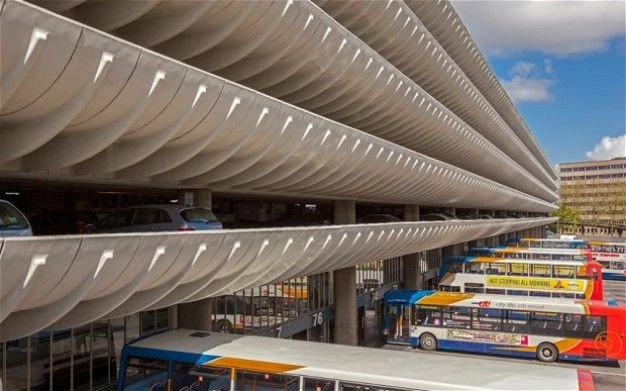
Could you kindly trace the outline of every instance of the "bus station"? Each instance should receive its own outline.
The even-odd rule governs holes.
[[[374,346],[393,338],[411,346],[415,300],[395,308],[392,322],[385,300],[400,290],[426,295],[447,280],[442,268],[473,249],[503,245],[519,238],[545,238],[547,226],[558,219],[547,215],[558,207],[558,175],[448,0],[369,2],[360,8],[346,1],[84,1],[0,0],[0,390],[114,390],[115,389],[189,390],[264,389],[262,384],[281,384],[276,390],[360,390],[362,386],[384,386],[373,363],[356,364],[331,380],[332,368],[362,352],[357,346]],[[570,268],[581,292],[556,293],[540,288],[537,300],[588,299],[603,286],[591,278],[593,258],[493,260],[481,268],[482,278],[563,279]],[[587,372],[537,366],[537,383],[530,386],[540,389],[586,389]],[[434,295],[508,294],[503,287],[470,285],[482,282],[459,278]],[[431,364],[433,375],[388,384],[386,390],[445,389],[461,383],[434,384],[437,364]],[[162,343],[165,356],[176,343],[188,348],[190,362],[164,358],[155,368],[145,365]],[[299,354],[309,349],[337,362],[325,368]],[[511,364],[502,368],[510,385],[526,364]],[[614,265],[602,258],[593,274],[607,279]],[[241,344],[242,357],[232,358],[221,344]],[[277,350],[283,340],[295,365],[287,366]],[[488,388],[481,374],[468,380],[467,387]],[[560,374],[566,383],[550,380],[549,370]],[[193,341],[208,344],[204,353],[198,350]],[[469,276],[473,260],[463,260]],[[391,363],[400,356],[383,352]],[[214,364],[198,367],[197,360],[207,360]],[[411,366],[397,368],[407,374],[415,370]],[[481,367],[469,359],[458,364]]]

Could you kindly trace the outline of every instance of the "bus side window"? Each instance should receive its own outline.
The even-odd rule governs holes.
[[[504,264],[492,263],[488,263],[487,265],[487,269],[486,273],[488,274],[495,275],[502,275],[506,274],[506,265]]]
[[[509,264],[508,265],[508,274],[511,275],[523,276],[528,274],[528,266],[530,265],[523,263],[511,263]]]
[[[595,338],[599,334],[606,331],[606,317],[600,316],[586,315],[582,317],[584,318],[583,338]]]
[[[529,333],[530,329],[528,322],[528,313],[524,311],[519,311],[507,310],[506,317],[504,323],[502,327],[504,331],[516,333]]]
[[[449,307],[447,308],[443,308],[443,326],[448,327],[461,328],[465,328],[469,329],[471,326],[471,313],[472,309],[463,307]]]
[[[534,312],[531,315],[531,325],[532,333],[534,334],[552,336],[563,336],[563,314],[554,313]]]
[[[531,264],[531,274],[532,276],[543,277],[550,277],[550,267],[549,265],[539,264]]]
[[[417,306],[417,311],[415,322],[416,325],[431,326],[441,326],[441,311],[440,307],[430,306]]]
[[[493,309],[479,308],[480,309],[475,309],[474,316],[472,320],[472,329],[494,331],[501,331],[502,310],[497,309]]]
[[[579,314],[566,314],[565,317],[564,327],[565,331],[565,337],[576,337],[580,338],[582,334],[583,322],[583,316]]]
[[[561,265],[559,266],[553,266],[554,273],[553,273],[555,277],[574,277],[574,267],[572,266],[565,266]]]
[[[450,273],[461,273],[463,268],[462,267],[462,263],[460,262],[452,262],[448,264],[448,267],[447,272]]]
[[[478,274],[483,274],[484,270],[484,266],[482,262],[476,262],[472,263],[466,264],[466,271],[467,273]]]

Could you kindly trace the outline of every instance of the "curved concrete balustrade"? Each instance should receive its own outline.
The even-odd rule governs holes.
[[[402,0],[382,1],[372,1],[363,6],[355,7],[343,0],[312,0],[322,9],[375,50],[412,80],[451,110],[470,126],[479,132],[506,154],[524,165],[530,172],[553,190],[558,188],[554,180],[486,99],[480,91]]]
[[[2,11],[2,98],[0,137],[0,161],[5,172],[26,173],[43,178],[88,181],[140,181],[168,187],[208,187],[215,190],[327,198],[346,198],[358,200],[543,212],[555,209],[551,192],[540,199],[279,101],[212,75],[103,34],[22,2],[6,1]],[[488,156],[486,160],[494,171],[508,172]],[[442,117],[442,110],[431,114],[435,118]],[[464,140],[474,137],[464,130]],[[445,139],[436,143],[445,150]]]
[[[553,168],[523,119],[508,95],[498,80],[493,71],[452,6],[447,0],[428,1],[414,0],[404,0],[407,4],[450,55],[479,88],[510,127],[533,153],[553,179],[558,179],[558,175]]]
[[[556,220],[552,218],[526,218],[522,219],[427,222],[284,228],[252,230],[227,230],[186,233],[116,234],[84,236],[9,238],[0,240],[0,341],[11,340],[32,334],[47,328],[56,329],[74,327],[99,319],[119,317],[137,312],[234,292],[239,290],[306,275],[330,271],[385,257],[394,257],[488,236],[540,226]]]
[[[417,85],[342,26],[309,1],[209,2],[170,2],[152,1],[121,8],[117,2],[96,2],[88,0],[68,9],[63,3],[63,14],[187,63],[245,85],[285,101],[469,171],[550,202],[558,200],[552,181],[549,187],[536,178],[544,179],[530,155],[516,149],[514,134],[510,140],[504,134],[496,136],[499,145],[512,145],[503,152]],[[57,10],[55,3],[46,1],[39,4]]]

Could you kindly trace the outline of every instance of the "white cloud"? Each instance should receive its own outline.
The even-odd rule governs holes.
[[[563,56],[573,54],[603,51],[608,49],[611,39],[624,36],[626,27],[625,15],[626,9],[626,1],[526,1],[453,1],[453,6],[481,49],[488,54],[504,54],[528,50]]]
[[[540,70],[534,63],[527,61],[519,61],[514,64],[509,72],[511,80],[500,80],[503,86],[513,101],[518,103],[523,102],[543,102],[553,100],[553,96],[549,89],[554,85],[554,80],[547,78],[541,76]],[[551,64],[547,58],[544,62],[544,71],[551,74],[553,71]]]
[[[550,59],[544,59],[544,71],[549,74],[553,72],[553,68],[552,63]]]
[[[536,67],[533,63],[525,61],[518,61],[512,68],[509,72],[509,74],[513,75],[522,76],[527,76],[532,73],[536,71]]]
[[[617,157],[626,157],[626,134],[621,136],[613,137],[607,136],[602,138],[600,142],[595,145],[592,150],[585,153],[586,158],[592,160],[608,160]]]

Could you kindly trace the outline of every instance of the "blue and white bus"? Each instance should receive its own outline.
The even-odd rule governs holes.
[[[267,391],[274,390],[297,391],[348,391],[469,390],[593,390],[593,381],[588,371],[519,363],[436,355],[419,352],[408,352],[252,336],[177,329],[150,336],[127,344],[122,351],[118,390],[185,391]]]

